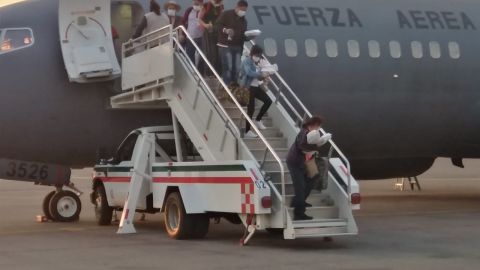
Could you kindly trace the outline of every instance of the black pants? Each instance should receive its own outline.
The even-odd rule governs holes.
[[[256,118],[256,121],[260,121],[268,110],[272,103],[272,102],[264,90],[259,87],[250,86],[249,91],[250,93],[248,106],[247,108],[247,112],[250,118],[253,119],[253,115],[255,111],[255,99],[258,99],[263,102],[263,105],[261,109]],[[246,132],[247,132],[251,129],[250,125],[247,120],[246,127]]]
[[[291,175],[293,183],[295,195],[291,203],[291,206],[294,207],[294,214],[296,216],[305,214],[306,208],[306,200],[310,194],[313,188],[313,181],[307,177],[306,169],[304,165],[290,164],[287,163],[287,165]]]

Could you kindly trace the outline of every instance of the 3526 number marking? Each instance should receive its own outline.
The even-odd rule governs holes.
[[[8,162],[8,168],[6,173],[7,177],[16,178],[21,178],[33,180],[46,180],[48,177],[48,169],[49,169],[47,165],[30,164],[26,163]]]

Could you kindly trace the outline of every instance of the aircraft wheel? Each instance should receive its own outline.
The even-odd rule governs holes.
[[[209,219],[207,215],[203,214],[188,214],[186,213],[182,199],[178,192],[172,192],[167,198],[165,206],[165,217],[164,222],[167,233],[171,238],[180,240],[187,239],[197,239],[205,237],[208,231],[209,225]]]
[[[94,202],[95,208],[95,212],[96,220],[98,225],[103,226],[110,225],[112,220],[113,212],[113,208],[109,207],[107,199],[105,189],[103,185],[97,185],[99,186],[95,187],[94,194],[95,201]]]
[[[77,194],[71,191],[62,190],[55,193],[52,197],[49,205],[49,209],[54,221],[63,222],[69,222],[78,221],[81,210],[81,203],[80,199]]]
[[[42,205],[42,209],[45,217],[47,217],[48,220],[53,220],[53,218],[50,212],[49,207],[49,206],[51,199],[56,192],[57,191],[52,191],[46,195],[43,201]]]

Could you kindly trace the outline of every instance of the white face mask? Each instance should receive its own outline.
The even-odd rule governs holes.
[[[239,11],[238,9],[237,14],[239,17],[244,17],[246,15],[246,11],[240,10]]]
[[[196,11],[200,11],[202,7],[199,5],[193,5],[193,9]]]
[[[176,14],[176,9],[168,9],[167,12],[168,16],[175,16]]]
[[[256,63],[260,61],[261,58],[257,56],[253,56],[252,58],[255,63],[256,61]]]

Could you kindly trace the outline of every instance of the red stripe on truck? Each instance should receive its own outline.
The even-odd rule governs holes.
[[[192,184],[196,183],[203,184],[236,184],[251,183],[252,179],[249,177],[158,177],[153,180],[154,183],[179,183]]]

